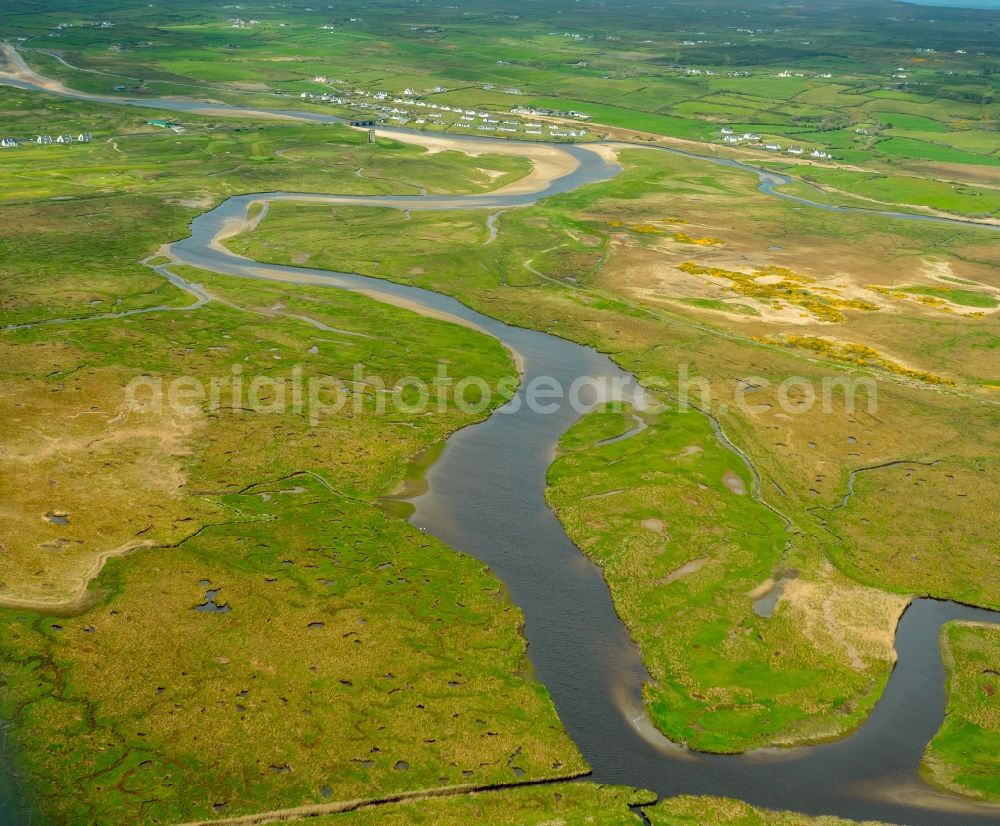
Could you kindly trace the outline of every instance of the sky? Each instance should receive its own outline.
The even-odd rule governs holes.
[[[904,0],[902,1],[922,5],[961,8],[966,8],[987,9],[1000,11],[1000,0]]]

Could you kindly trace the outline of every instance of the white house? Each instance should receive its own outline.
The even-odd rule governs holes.
[[[52,143],[54,141],[50,135],[38,135],[35,140],[36,143],[42,145],[47,145]]]
[[[821,159],[827,159],[832,158],[830,154],[824,151],[819,150],[815,150],[810,153],[810,157]]]
[[[56,143],[61,144],[70,144],[74,142],[73,136],[65,134],[60,134],[56,139]]]
[[[84,132],[79,134],[76,138],[77,142],[84,143],[89,143],[92,139],[92,134]]]
[[[0,142],[0,146],[7,148],[16,147],[19,145],[19,141],[14,138],[4,137]]]
[[[722,135],[733,135],[734,131],[731,127],[725,126],[720,131]]]
[[[799,146],[792,146],[787,151],[788,154],[799,155],[804,155],[804,149]]]
[[[781,151],[782,147],[780,144],[774,143],[767,143],[764,148],[770,151]]]
[[[741,138],[734,135],[726,135],[723,139],[725,143],[730,144],[736,144],[740,142]]]

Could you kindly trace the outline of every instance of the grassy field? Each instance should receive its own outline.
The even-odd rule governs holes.
[[[10,217],[2,232],[4,269],[8,287],[0,304],[1,324],[21,323],[56,317],[92,315],[189,301],[138,262],[164,243],[185,235],[189,220],[229,195],[278,189],[359,194],[397,194],[473,192],[499,186],[525,174],[530,167],[526,161],[501,155],[472,158],[448,151],[431,155],[418,147],[387,141],[370,146],[364,134],[343,127],[189,119],[183,136],[146,125],[148,112],[57,101],[6,89],[0,95],[0,107],[8,130],[29,135],[57,124],[58,131],[91,131],[94,143],[70,146],[34,146],[3,153],[0,162],[6,183],[0,202]],[[68,233],[68,225],[87,230]]]
[[[81,12],[31,2],[5,18],[0,34],[17,38],[31,64],[77,88],[105,94],[190,94],[269,105],[323,106],[327,111],[362,112],[378,91],[397,98],[408,88],[427,103],[504,115],[517,105],[586,112],[595,124],[649,132],[687,140],[721,142],[720,127],[762,134],[763,140],[831,151],[837,161],[873,170],[895,182],[874,187],[882,196],[969,214],[991,214],[1000,156],[995,80],[996,45],[987,34],[997,12],[915,8],[900,17],[891,3],[852,4],[844,0],[814,8],[736,10],[725,0],[671,10],[669,17],[656,7],[591,8],[585,16],[564,13],[571,5],[558,1],[507,4],[483,2],[459,16],[447,7],[422,9],[419,17],[392,0],[319,9],[294,3],[278,7],[244,4],[238,10],[175,2],[160,6],[110,4],[105,0]],[[385,116],[432,129],[425,110],[404,106],[404,113]],[[990,183],[981,202],[971,194],[948,190],[956,181]],[[325,93],[343,102],[323,104],[300,96]],[[821,164],[807,167],[821,174],[843,171]],[[866,195],[874,185],[866,177],[856,183]],[[769,154],[758,148],[746,152],[762,158]],[[461,123],[449,113],[442,123]]]
[[[868,345],[889,358],[972,386],[997,379],[989,345],[996,322],[990,307],[1000,288],[993,233],[859,215],[828,215],[753,192],[753,175],[661,153],[631,150],[620,155],[629,169],[615,181],[500,216],[497,242],[484,247],[486,214],[469,212],[406,215],[390,209],[334,210],[336,232],[316,227],[315,216],[330,216],[329,209],[289,203],[275,204],[259,233],[231,243],[237,252],[289,264],[304,250],[321,250],[308,259],[433,288],[474,292],[505,286],[538,286],[540,273],[568,288],[584,286],[670,313],[685,308],[705,311],[694,317],[751,337],[802,334],[808,324],[832,338]],[[879,239],[874,249],[859,250],[853,240],[860,234]],[[462,237],[471,249],[452,243]],[[379,255],[371,255],[375,237]]]
[[[585,824],[623,826],[640,822],[639,815],[634,809],[640,803],[642,815],[655,826],[678,826],[708,823],[741,826],[841,826],[856,822],[830,817],[816,817],[759,809],[736,801],[718,798],[685,796],[667,798],[648,806],[644,793],[617,787],[602,787],[584,782],[504,791],[377,807],[318,818],[312,822],[320,826],[357,826],[434,823],[442,826],[480,822],[509,826],[539,826],[556,823],[574,826]]]
[[[1000,209],[1000,190],[989,188],[978,188],[967,184],[907,176],[878,175],[842,170],[830,170],[814,168],[808,171],[807,179],[838,191],[848,192],[876,203],[901,206],[920,205],[946,212],[977,217],[995,217]]]
[[[519,614],[506,601],[499,585],[479,564],[420,536],[371,507],[348,501],[305,473],[285,481],[267,482],[217,500],[232,512],[233,521],[206,528],[195,539],[109,564],[95,585],[101,595],[93,609],[68,619],[24,613],[4,616],[4,717],[12,721],[26,787],[40,813],[54,822],[174,822],[447,785],[513,783],[519,779],[571,775],[584,769],[541,686],[522,676],[524,644],[515,631]],[[213,593],[222,613],[199,610]]]
[[[40,818],[63,822],[171,822],[449,785],[490,785],[578,774],[586,766],[560,725],[547,695],[526,669],[520,615],[488,570],[384,513],[378,498],[398,483],[410,457],[472,419],[450,404],[429,416],[352,414],[378,405],[376,388],[352,382],[355,363],[392,383],[406,374],[432,378],[443,360],[456,372],[496,379],[514,370],[502,347],[477,333],[334,290],[274,286],[180,269],[214,298],[196,313],[162,311],[120,318],[100,318],[106,311],[189,303],[189,299],[136,262],[182,232],[190,217],[231,192],[291,186],[365,192],[410,191],[413,179],[431,189],[470,190],[527,168],[510,160],[435,155],[425,180],[415,168],[419,150],[361,146],[349,130],[272,126],[193,129],[184,135],[214,152],[192,149],[168,171],[151,175],[163,138],[117,127],[112,144],[82,146],[77,168],[110,161],[114,175],[106,191],[80,192],[63,155],[6,155],[0,159],[31,195],[0,206],[4,213],[5,322],[53,321],[4,333],[4,522],[0,601],[3,627],[0,715],[12,724],[6,740],[17,756],[17,778]],[[235,366],[246,379],[339,376],[351,387],[352,405],[314,421],[296,409],[248,412],[235,400],[218,408],[131,410],[122,390],[135,377],[231,380]],[[277,150],[317,141],[325,162],[283,157]],[[77,117],[102,128],[100,107],[80,106]],[[20,105],[19,116],[28,129],[48,114]],[[355,176],[358,165],[387,174]],[[235,162],[242,171],[214,177]]]
[[[709,819],[714,823],[735,826],[844,826],[855,822],[833,817],[811,817],[796,813],[772,811],[753,807],[743,802],[709,797],[682,796],[675,798],[668,798],[653,807],[648,807],[643,810],[653,826],[681,826],[706,823]],[[866,826],[876,826],[872,823],[865,822]]]
[[[459,826],[470,823],[508,824],[514,826],[551,823],[570,824],[607,824],[611,826],[634,826],[640,819],[629,807],[655,801],[655,795],[622,787],[602,786],[590,783],[560,783],[549,785],[383,805],[319,817],[308,822],[317,826],[408,826],[412,824],[431,824],[443,826]]]
[[[575,543],[603,569],[620,615],[636,636],[653,679],[645,692],[651,719],[673,740],[706,751],[740,751],[768,744],[827,738],[853,728],[867,715],[887,677],[892,645],[870,633],[893,623],[904,603],[873,590],[851,594],[856,605],[866,604],[866,611],[845,623],[842,615],[825,630],[809,625],[809,604],[795,597],[799,577],[812,588],[825,588],[828,607],[836,609],[832,594],[851,585],[818,567],[806,540],[786,530],[780,517],[752,497],[754,482],[742,459],[719,442],[705,417],[689,407],[646,419],[648,428],[625,440],[609,443],[604,441],[630,429],[629,417],[609,410],[586,418],[565,436],[549,478],[549,500]],[[849,645],[854,654],[846,663],[841,649]],[[779,611],[773,608],[786,589],[788,594]]]
[[[122,388],[133,377],[269,377],[349,375],[355,362],[392,381],[437,370],[496,379],[513,369],[501,347],[481,335],[332,290],[259,284],[184,270],[216,299],[194,313],[179,310],[191,300],[138,263],[228,194],[276,189],[347,193],[481,192],[520,177],[529,165],[506,157],[431,153],[338,127],[187,117],[182,135],[149,126],[153,113],[73,103],[3,89],[0,107],[11,135],[92,131],[93,143],[4,151],[1,323],[55,322],[1,333],[4,425],[0,718],[10,719],[20,778],[40,812],[55,820],[178,821],[440,787],[568,777],[586,768],[525,663],[519,613],[488,570],[391,518],[377,503],[404,476],[407,459],[473,419],[450,406],[430,416],[250,414],[239,407],[139,415],[122,409]],[[914,591],[1000,607],[996,553],[998,253],[992,232],[819,212],[758,194],[753,174],[635,149],[619,179],[500,215],[492,244],[483,213],[424,214],[280,204],[233,248],[264,260],[354,271],[442,290],[491,315],[600,348],[670,398],[693,376],[696,400],[749,460],[727,449],[699,411],[665,412],[629,440],[599,443],[630,428],[630,418],[602,410],[570,431],[552,472],[550,498],[575,541],[599,564],[655,678],[646,693],[651,715],[671,737],[714,752],[825,739],[855,727],[877,697],[892,662],[891,637],[898,611]],[[914,9],[904,32],[879,21],[877,49],[849,64],[819,43],[814,14],[761,9],[761,37],[728,28],[694,38],[705,16],[684,9],[666,32],[642,10],[595,11],[582,29],[558,18],[558,5],[487,7],[467,16],[425,8],[419,21],[387,2],[352,10],[93,6],[83,13],[29,5],[0,22],[28,48],[57,48],[82,73],[38,52],[25,52],[40,68],[98,92],[119,81],[160,94],[212,83],[211,97],[261,102],[315,88],[316,73],[365,89],[413,85],[442,101],[500,111],[537,100],[582,107],[610,123],[702,140],[726,123],[809,145],[829,145],[866,171],[831,169],[830,186],[859,198],[973,213],[994,198],[997,117],[985,68],[994,47],[966,13]],[[927,757],[934,780],[971,794],[994,794],[989,756],[999,748],[989,692],[975,686],[996,655],[996,639],[950,630],[952,714]],[[633,792],[576,787],[559,801],[542,789],[511,792],[542,819],[627,817]],[[682,799],[648,809],[651,822],[770,822],[775,816],[732,802]],[[809,405],[802,386],[854,378],[871,381],[878,409],[848,409],[845,390],[833,390],[828,407]],[[480,811],[483,798],[420,804],[456,821]],[[824,27],[822,39],[850,36],[892,7],[874,5],[856,22]],[[911,85],[884,78],[886,65],[906,65]],[[169,309],[116,320],[100,315],[163,306]],[[351,387],[362,408],[378,397],[364,384]],[[914,56],[933,35],[938,55]]]
[[[50,512],[65,514],[68,524],[46,526],[59,548],[45,551],[47,581],[18,581],[18,564],[38,566],[29,537],[5,536],[5,583],[12,594],[58,594],[60,565],[131,536],[147,537],[151,547],[109,562],[89,590],[85,609],[64,617],[24,610],[5,610],[3,718],[11,720],[27,786],[42,813],[59,820],[91,820],[96,811],[116,822],[177,820],[449,784],[513,782],[519,777],[565,776],[584,768],[541,687],[524,675],[518,612],[482,565],[455,553],[384,514],[374,503],[399,480],[406,458],[464,422],[456,409],[410,423],[404,415],[351,417],[350,408],[313,426],[301,413],[194,412],[187,431],[160,434],[177,441],[177,455],[149,463],[149,417],[117,417],[101,389],[141,372],[165,377],[226,375],[234,362],[256,375],[285,376],[300,362],[306,374],[348,377],[359,359],[374,376],[431,375],[444,357],[457,372],[493,377],[510,368],[500,348],[472,332],[334,291],[254,286],[201,273],[201,284],[233,307],[210,305],[181,325],[168,313],[145,316],[143,322],[95,321],[7,334],[7,346],[27,351],[59,347],[70,382],[45,381],[30,364],[4,381],[20,388],[22,405],[61,391],[102,407],[64,436],[45,491]],[[22,520],[43,521],[22,500],[37,490],[26,480],[4,498]],[[299,313],[353,331],[356,337],[323,333],[298,318]],[[95,444],[114,443],[113,460],[133,463],[125,478]],[[374,394],[356,386],[363,408],[375,404]],[[14,432],[5,441],[13,448],[24,444]],[[71,435],[90,447],[73,452]],[[205,610],[213,593],[220,612]],[[381,338],[392,327],[392,344]]]
[[[1000,767],[995,742],[1000,726],[996,697],[1000,687],[1000,635],[995,628],[955,623],[946,626],[942,634],[944,660],[949,673],[947,714],[943,726],[929,746],[924,761],[925,777],[945,788],[973,794],[987,800],[1000,800]]]
[[[957,306],[992,309],[998,306],[998,299],[992,295],[984,292],[953,287],[925,286],[899,287],[900,291],[908,294],[921,295],[943,300]]]
[[[595,446],[601,438],[629,429],[622,419],[597,417],[578,426],[553,469],[551,499],[577,543],[604,567],[619,610],[640,641],[647,665],[656,678],[648,691],[651,715],[675,738],[716,751],[828,738],[856,726],[877,697],[892,661],[891,635],[907,594],[917,591],[995,606],[999,598],[990,549],[996,547],[988,482],[998,470],[989,458],[996,435],[987,385],[994,380],[992,321],[968,307],[931,305],[878,292],[887,272],[900,287],[970,284],[990,296],[997,286],[991,233],[820,213],[755,194],[752,176],[674,157],[636,151],[622,155],[628,170],[614,181],[501,215],[497,240],[483,247],[485,216],[468,212],[406,217],[386,209],[341,215],[343,233],[317,232],[317,207],[281,203],[253,234],[231,242],[237,251],[287,263],[295,252],[314,250],[311,265],[346,268],[447,292],[492,315],[596,346],[645,379],[675,392],[684,376],[697,380],[691,398],[717,416],[728,436],[749,455],[759,475],[762,502],[786,515],[794,527],[786,533],[773,511],[753,501],[747,467],[716,440],[707,420],[695,413],[661,420],[627,441]],[[850,410],[843,391],[833,391],[829,407],[801,405],[801,391],[782,391],[780,383],[795,375],[819,389],[826,379],[874,378],[878,409],[868,414],[864,392]],[[859,363],[822,351],[760,341],[779,332],[802,335],[801,313],[831,341],[863,342],[876,355]],[[934,464],[903,485],[874,484],[878,470],[860,474],[844,506],[850,471],[906,459]],[[761,290],[735,291],[730,276],[706,290],[705,276],[683,272],[684,262],[746,274],[761,269]],[[875,307],[840,307],[837,319],[814,318],[810,307],[860,299]],[[910,366],[947,376],[951,384],[935,384]],[[743,497],[723,483],[727,469],[739,478]],[[432,239],[462,237],[469,246],[461,250]],[[860,254],[853,238],[879,238]],[[676,645],[663,649],[665,617]],[[941,504],[927,508],[930,479]],[[917,546],[922,550],[903,560],[897,549]],[[712,532],[701,530],[706,512],[714,513]],[[370,252],[376,236],[380,253],[374,262]]]

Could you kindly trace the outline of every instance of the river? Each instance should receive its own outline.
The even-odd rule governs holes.
[[[955,620],[1000,623],[999,613],[932,599],[915,599],[901,618],[896,635],[898,663],[879,703],[859,731],[841,740],[824,745],[727,756],[692,753],[667,741],[645,719],[640,691],[648,677],[638,650],[617,615],[601,573],[573,544],[544,500],[546,475],[560,437],[580,415],[563,399],[548,416],[513,400],[482,422],[451,435],[439,459],[427,470],[427,491],[414,499],[411,523],[485,562],[501,578],[525,616],[528,651],[537,675],[551,695],[562,721],[593,770],[592,780],[648,788],[664,795],[687,793],[733,797],[772,808],[927,826],[1000,822],[1000,809],[934,791],[916,773],[926,744],[941,725],[945,706],[945,676],[937,642],[942,624]],[[597,351],[545,333],[512,326],[475,311],[451,297],[415,287],[352,274],[255,262],[226,251],[215,239],[244,224],[254,201],[299,200],[343,205],[393,207],[413,210],[490,209],[528,205],[543,197],[612,178],[620,170],[603,155],[584,146],[559,146],[577,162],[573,171],[543,183],[535,192],[457,196],[348,196],[275,192],[234,196],[192,222],[190,236],[170,244],[170,254],[181,263],[242,277],[328,285],[477,327],[497,339],[520,357],[524,386],[537,376],[553,376],[565,387],[581,376],[620,381],[634,398],[642,393],[634,378]],[[103,101],[194,111],[203,103],[109,99]],[[706,159],[745,167],[762,175],[762,187],[776,181],[772,173],[721,159]],[[313,120],[335,119],[311,113],[287,113]],[[886,213],[886,217],[948,221]],[[37,91],[52,91],[30,82]]]

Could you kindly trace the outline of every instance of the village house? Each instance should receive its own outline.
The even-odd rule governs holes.
[[[74,138],[70,135],[66,134],[60,134],[56,139],[56,143],[65,145],[67,144],[71,144],[74,142]]]
[[[0,142],[0,146],[6,148],[10,148],[19,146],[19,142],[16,138],[4,137]]]
[[[548,108],[529,106],[516,106],[511,109],[512,114],[532,116],[569,117],[579,120],[590,120],[592,116],[586,113],[574,110],[565,111]]]
[[[731,127],[725,126],[720,131],[722,135],[733,135],[734,131]]]
[[[53,138],[49,135],[38,135],[35,140],[35,143],[41,145],[48,145],[53,143]]]
[[[787,151],[788,154],[796,155],[800,155],[804,154],[804,149],[799,146],[792,146]]]

